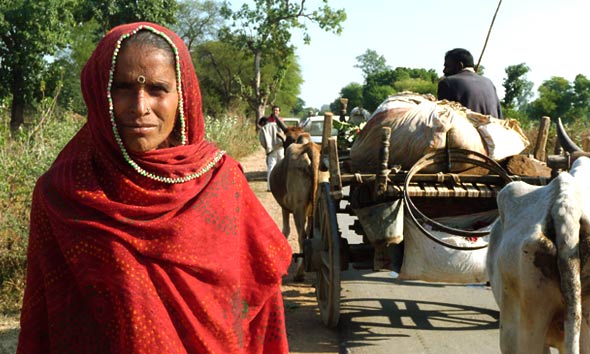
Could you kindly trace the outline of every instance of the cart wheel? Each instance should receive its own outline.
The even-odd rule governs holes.
[[[330,184],[325,182],[319,184],[318,193],[318,198],[313,220],[313,238],[317,237],[321,239],[321,248],[319,251],[321,255],[321,263],[317,275],[317,286],[316,293],[322,319],[325,325],[332,328],[338,324],[340,313],[340,249],[338,229],[335,208],[330,195]]]

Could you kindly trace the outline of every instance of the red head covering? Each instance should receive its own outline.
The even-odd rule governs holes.
[[[148,353],[276,353],[287,352],[280,283],[292,256],[289,245],[250,189],[238,164],[203,139],[204,129],[199,88],[188,51],[180,38],[171,31],[151,23],[138,23],[115,27],[101,41],[82,72],[82,89],[89,111],[88,122],[62,151],[48,172],[38,180],[33,197],[27,268],[27,283],[21,316],[18,353],[85,352]],[[177,68],[185,141],[184,145],[141,153],[127,153],[118,136],[109,104],[109,88],[119,43],[139,29],[149,30],[167,38],[177,52]]]

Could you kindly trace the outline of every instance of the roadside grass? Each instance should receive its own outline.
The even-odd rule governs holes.
[[[11,316],[17,315],[20,311],[25,282],[26,253],[32,192],[37,179],[46,171],[64,146],[84,124],[85,119],[70,112],[59,112],[52,110],[39,110],[40,113],[31,114],[25,125],[15,136],[11,136],[9,125],[10,115],[8,110],[0,108],[0,171],[0,315]],[[206,137],[234,158],[238,159],[254,151],[259,145],[253,124],[249,124],[246,120],[230,117],[215,119],[208,117],[206,121]]]
[[[19,311],[24,287],[29,214],[31,203],[32,191],[39,176],[50,166],[57,154],[82,125],[83,121],[72,114],[66,113],[58,115],[51,111],[48,116],[40,116],[36,119],[27,123],[15,136],[11,137],[9,126],[9,116],[8,112],[2,112],[0,119],[0,163],[2,167],[0,171],[0,207],[2,211],[0,215],[0,314],[10,314]]]
[[[252,153],[260,146],[255,129],[254,124],[245,119],[229,116],[219,118],[205,117],[206,135],[206,139],[215,143],[221,149],[226,151],[228,155],[236,159],[239,159]]]

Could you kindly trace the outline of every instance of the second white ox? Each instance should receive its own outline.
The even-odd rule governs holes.
[[[287,238],[290,234],[289,213],[293,214],[298,236],[299,249],[302,250],[306,233],[311,226],[311,218],[313,211],[313,204],[316,198],[319,172],[320,146],[312,142],[310,136],[299,128],[289,128],[286,132],[286,145],[284,157],[273,169],[270,176],[270,188],[272,193],[282,210],[283,233]],[[305,275],[303,263],[300,261],[294,280],[299,281],[303,280]]]
[[[590,271],[588,262],[590,247],[590,159],[582,157],[575,161],[570,172],[562,172],[546,186],[534,186],[521,182],[510,183],[498,194],[499,219],[493,228],[490,239],[487,263],[487,267],[494,296],[500,308],[500,345],[502,353],[526,354],[549,353],[549,347],[559,348],[560,353],[590,353]]]

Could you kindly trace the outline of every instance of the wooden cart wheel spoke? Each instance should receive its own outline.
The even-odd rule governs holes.
[[[329,257],[325,256],[322,256],[322,266],[328,268],[329,268],[330,264],[330,260]]]
[[[321,275],[324,279],[328,279],[330,278],[330,274],[329,269],[328,267],[322,267],[321,272],[322,273]]]
[[[320,183],[318,190],[318,198],[313,220],[314,220],[313,237],[317,237],[321,239],[322,250],[316,250],[321,253],[320,269],[317,273],[317,286],[316,293],[322,319],[325,325],[333,328],[338,324],[340,313],[340,246],[338,229],[335,208],[330,195],[330,187],[329,183]]]

